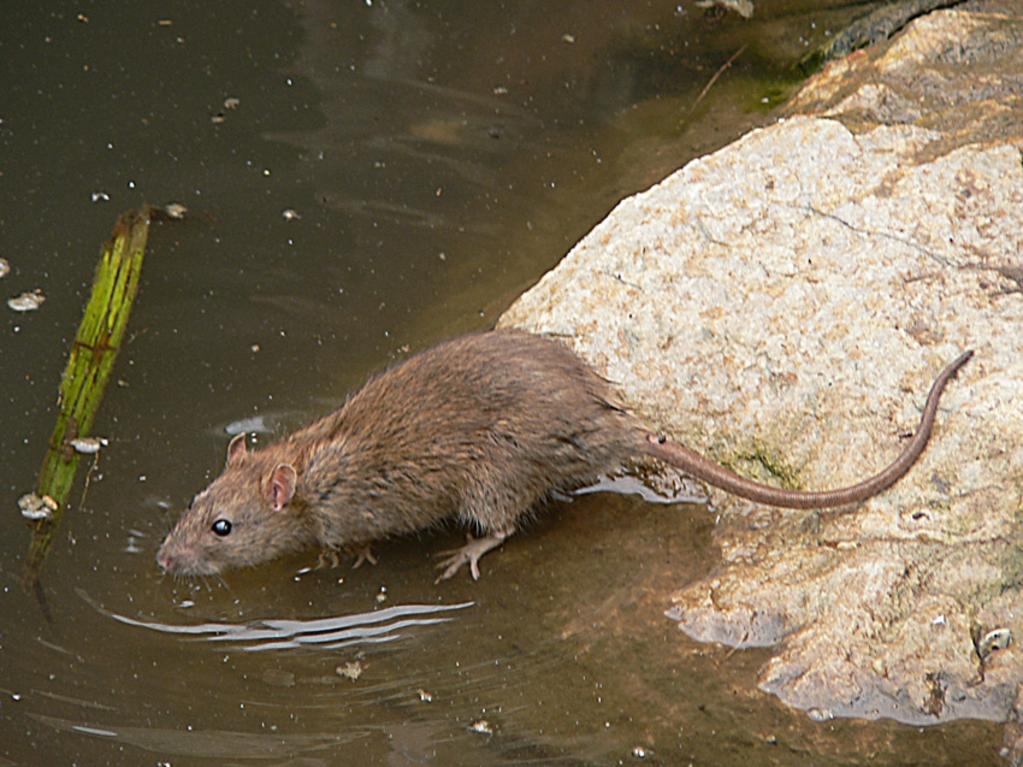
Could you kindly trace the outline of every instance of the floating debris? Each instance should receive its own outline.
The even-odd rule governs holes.
[[[240,105],[240,99],[235,97],[229,97],[224,100],[223,104],[224,108],[228,110],[232,110],[237,109]]]
[[[221,112],[211,115],[211,122],[215,125],[223,124],[226,120],[225,115]]]
[[[631,753],[634,758],[641,759],[645,759],[649,754],[648,750],[642,746],[637,745],[632,749]]]
[[[10,273],[11,269],[10,264],[8,260],[4,258],[0,258],[0,279],[1,279]]]
[[[10,309],[19,312],[24,312],[33,311],[39,308],[45,300],[45,296],[42,290],[38,288],[31,292],[25,292],[8,300],[7,303]]]
[[[493,735],[493,729],[489,722],[483,718],[472,723],[469,728],[471,731],[482,734]]]
[[[421,702],[429,703],[433,701],[433,694],[424,689],[420,688],[417,690],[417,694]]]
[[[1012,637],[1010,629],[1006,628],[998,628],[987,633],[981,638],[977,645],[978,653],[981,659],[985,660],[994,652],[1007,648],[1012,642]]]
[[[74,450],[80,454],[91,455],[98,453],[103,448],[108,446],[109,442],[106,438],[98,437],[85,437],[70,440],[69,443]]]
[[[164,211],[169,218],[179,220],[184,219],[189,209],[184,205],[175,201],[164,206]]]
[[[355,681],[359,679],[365,669],[359,661],[350,661],[337,667],[336,670],[337,675]]]
[[[91,200],[93,203],[100,202],[105,202],[110,200],[110,197],[108,193],[101,191],[96,191],[91,194]]]
[[[264,415],[256,415],[231,422],[224,427],[223,432],[227,435],[233,437],[239,434],[253,432],[265,434],[270,433],[273,429],[272,424],[268,422]]]
[[[568,44],[574,44],[576,40],[575,36],[569,33],[562,34],[562,41]]]
[[[289,208],[282,211],[282,217],[287,221],[301,220],[300,214],[294,209]]]
[[[35,493],[28,493],[21,496],[18,500],[18,506],[24,518],[35,521],[42,520],[48,520],[52,518],[53,514],[58,508],[58,504],[51,496],[47,495],[39,496]]]

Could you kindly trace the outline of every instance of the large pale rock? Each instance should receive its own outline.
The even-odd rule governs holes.
[[[828,97],[857,106],[855,119],[794,116],[688,165],[648,191],[624,201],[503,317],[502,322],[562,337],[620,387],[631,408],[675,438],[748,476],[794,488],[821,489],[849,484],[889,463],[916,425],[930,382],[944,364],[969,347],[977,354],[945,392],[932,445],[911,473],[894,488],[851,510],[807,513],[768,509],[714,491],[722,563],[717,571],[675,593],[670,613],[692,637],[739,646],[772,645],[779,651],[763,670],[761,685],[792,704],[830,715],[889,716],[918,723],[961,717],[1006,718],[1023,675],[1023,653],[1017,643],[982,656],[977,647],[989,631],[1005,628],[1023,642],[1023,537],[1019,528],[1023,498],[1023,170],[1015,120],[1006,116],[999,134],[980,117],[999,113],[1012,92],[991,100],[993,85],[970,98],[952,90],[949,68],[944,99],[970,113],[945,132],[934,104],[922,99],[898,120],[866,119],[869,94],[825,81],[826,94],[803,98],[818,112],[845,115]],[[907,104],[912,65],[921,81],[932,75],[926,58],[970,48],[975,30],[994,24],[988,16],[950,13],[922,19],[878,55],[891,57],[885,68],[870,68],[869,88],[891,94],[890,69]],[[937,24],[941,41],[964,29],[954,47],[911,35],[931,33]],[[1002,59],[1020,61],[1020,48],[1003,49]]]

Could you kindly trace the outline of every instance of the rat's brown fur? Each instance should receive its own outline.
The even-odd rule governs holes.
[[[488,533],[448,560],[445,578],[467,563],[475,576],[477,558],[513,532],[522,516],[553,491],[571,489],[640,455],[652,455],[743,496],[782,506],[831,506],[861,500],[892,484],[907,470],[925,446],[942,386],[968,358],[966,354],[946,369],[935,383],[914,442],[889,468],[853,488],[822,493],[783,490],[754,483],[652,434],[641,422],[621,408],[611,386],[563,344],[518,330],[500,330],[457,338],[423,352],[372,379],[337,411],[261,450],[249,452],[243,435],[232,440],[225,472],[197,497],[161,546],[157,559],[165,571],[181,574],[213,574],[230,567],[253,565],[292,551],[315,547],[328,551],[359,550],[367,554],[369,542],[420,530],[457,517]],[[231,523],[226,536],[213,532],[218,519]]]

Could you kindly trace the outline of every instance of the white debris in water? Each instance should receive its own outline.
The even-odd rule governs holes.
[[[235,436],[242,433],[268,433],[270,429],[263,415],[259,415],[231,422],[224,427],[224,431],[231,436]]]
[[[19,498],[17,503],[23,517],[32,521],[45,520],[51,519],[54,511],[58,509],[58,504],[50,495],[39,496],[35,493],[28,493],[23,495]]]
[[[188,211],[188,208],[183,204],[176,202],[172,202],[164,206],[164,211],[169,218],[179,220],[184,218]]]
[[[287,208],[282,213],[282,217],[287,221],[301,220],[301,215],[295,210],[291,208]]]
[[[364,670],[362,664],[358,661],[350,661],[337,667],[336,670],[337,675],[354,681],[358,680]]]
[[[4,258],[0,258],[0,279],[1,279],[11,272],[11,268],[10,264],[8,260]]]
[[[86,437],[73,439],[69,443],[74,450],[79,453],[89,455],[96,454],[104,447],[108,446],[109,442],[106,438],[100,437]]]
[[[493,729],[490,723],[483,718],[472,723],[469,728],[471,731],[482,734],[493,735]]]
[[[18,296],[8,299],[7,304],[10,309],[19,312],[24,312],[33,311],[39,308],[45,300],[45,296],[42,290],[38,288],[30,292],[24,292]]]

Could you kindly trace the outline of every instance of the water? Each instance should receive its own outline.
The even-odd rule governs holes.
[[[219,579],[174,581],[158,573],[152,555],[179,508],[219,470],[232,427],[283,432],[333,407],[370,372],[442,337],[488,325],[621,198],[767,118],[804,46],[853,9],[795,2],[771,4],[752,22],[706,14],[689,3],[417,3],[253,3],[11,4],[0,31],[0,252],[15,268],[0,284],[4,298],[39,287],[48,299],[39,311],[0,319],[0,504],[0,764],[485,764],[909,764],[995,764],[998,727],[968,722],[924,731],[890,723],[814,722],[755,690],[756,672],[769,655],[695,645],[662,616],[669,592],[714,567],[713,517],[700,507],[662,506],[602,493],[555,505],[481,564],[484,578],[433,584],[434,553],[459,543],[454,529],[382,545],[378,567],[308,571],[316,556],[297,557]],[[145,202],[186,204],[187,220],[153,228],[138,305],[95,431],[110,439],[82,504],[77,493],[43,572],[51,620],[19,583],[27,541],[14,500],[32,486],[54,418],[54,394],[101,243],[120,211]],[[749,45],[694,108],[694,101],[725,60]]]

